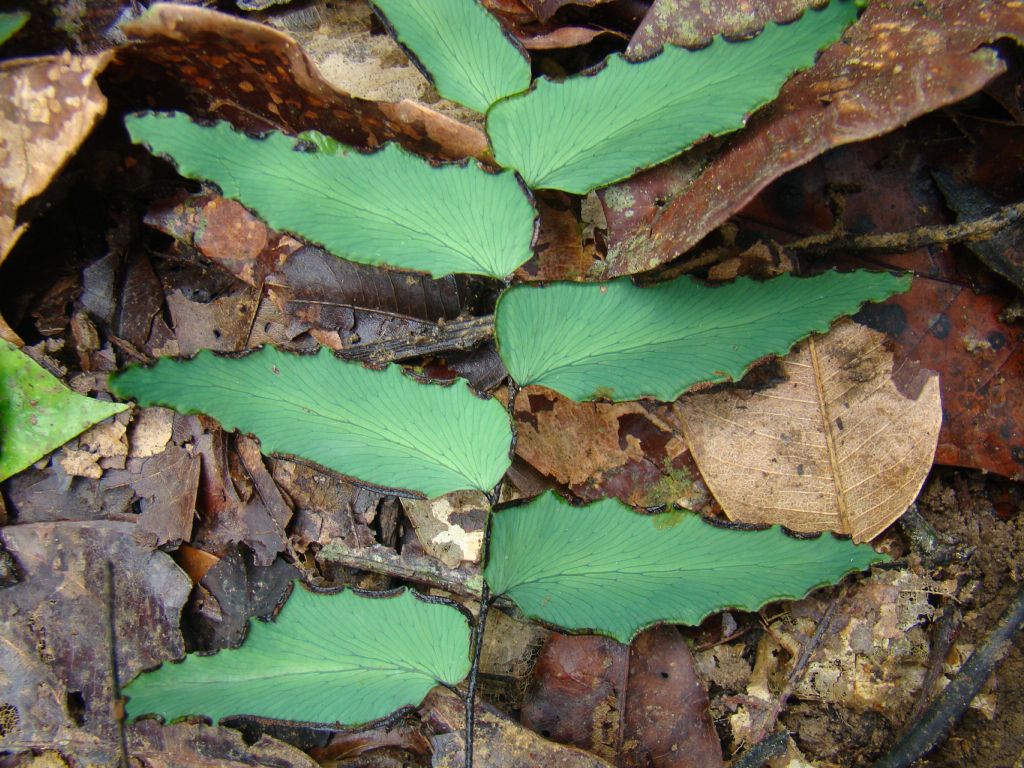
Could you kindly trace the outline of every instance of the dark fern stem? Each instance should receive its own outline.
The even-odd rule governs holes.
[[[488,611],[492,600],[487,582],[482,583],[479,612],[473,628],[473,652],[465,699],[465,768],[472,768],[473,764],[476,689],[478,684],[480,656]],[[515,426],[514,413],[515,402],[520,390],[519,386],[509,377],[508,390],[508,410],[512,432],[509,454],[510,460],[514,455],[517,437]],[[491,517],[490,510],[485,521],[481,565],[483,567],[488,555]],[[492,509],[499,501],[504,481],[503,477],[487,495],[489,504]]]

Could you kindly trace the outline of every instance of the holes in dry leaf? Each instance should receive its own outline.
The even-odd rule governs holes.
[[[85,721],[86,707],[83,694],[79,691],[69,691],[66,695],[66,709],[68,714],[78,727],[84,726]]]
[[[5,737],[14,731],[20,720],[20,716],[17,708],[13,705],[6,702],[0,703],[0,738]]]

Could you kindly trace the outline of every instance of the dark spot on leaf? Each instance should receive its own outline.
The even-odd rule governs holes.
[[[67,713],[79,728],[84,725],[86,709],[85,702],[83,695],[80,691],[69,691],[66,696],[66,705]]]
[[[885,333],[889,336],[895,338],[901,335],[905,329],[907,322],[906,313],[902,306],[895,304],[869,304],[861,309],[854,317],[856,321],[877,331]]]
[[[554,400],[542,394],[529,394],[528,398],[530,409],[533,413],[537,413],[542,412],[554,410]]]
[[[943,314],[938,314],[929,327],[929,331],[935,338],[942,339],[948,338],[951,328],[951,324],[949,319]]]
[[[844,425],[842,420],[841,417],[836,417],[835,422],[836,428],[840,431],[844,431]]]
[[[803,464],[799,464],[796,468],[797,474],[801,477],[804,473],[804,466]]]
[[[993,331],[987,334],[986,339],[994,351],[995,350],[999,350],[1005,347],[1007,341],[1005,335],[998,331]]]
[[[668,673],[663,671],[660,674],[663,679],[667,679],[669,678],[669,674]]]
[[[1019,463],[1024,464],[1024,446],[1015,446],[1011,448],[1011,455],[1014,460]]]

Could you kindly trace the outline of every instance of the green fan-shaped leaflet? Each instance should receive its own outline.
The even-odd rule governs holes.
[[[540,79],[530,92],[495,103],[488,115],[487,127],[496,160],[504,166],[517,169],[532,188],[553,188],[581,194],[632,175],[637,171],[669,159],[704,137],[726,133],[741,128],[747,115],[776,96],[782,84],[793,72],[812,65],[817,51],[834,41],[856,17],[856,5],[848,0],[833,0],[825,9],[805,12],[802,18],[788,25],[769,23],[760,35],[749,42],[733,43],[717,37],[708,47],[695,51],[669,46],[655,58],[637,64],[615,54],[597,74],[576,76],[560,82]]]
[[[248,138],[223,121],[208,127],[194,123],[185,114],[146,114],[126,117],[126,125],[133,140],[174,161],[182,175],[217,183],[223,194],[251,208],[272,227],[293,233],[318,244],[340,257],[356,262],[426,272],[436,276],[462,272],[504,278],[530,257],[535,210],[513,173],[490,174],[473,162],[435,166],[392,143],[369,155],[327,139],[311,141],[315,133],[304,134],[305,143],[275,131],[263,139]]]
[[[418,704],[436,683],[458,684],[469,671],[469,626],[463,614],[451,605],[425,602],[408,590],[391,597],[371,597],[348,591],[335,594],[316,594],[297,586],[274,622],[251,621],[247,638],[240,648],[222,651],[212,656],[189,655],[180,663],[168,663],[154,671],[142,674],[125,687],[129,717],[156,713],[168,720],[187,715],[204,715],[215,722],[227,716],[245,715],[304,722],[359,724],[382,718],[402,707]]]
[[[483,113],[499,98],[525,90],[530,85],[531,69],[528,59],[509,39],[498,21],[475,0],[430,0],[426,2],[411,2],[407,0],[373,0],[373,4],[388,21],[398,42],[411,52],[429,75],[441,95]]]
[[[856,312],[863,302],[880,301],[908,288],[912,277],[862,271],[842,274],[832,271],[808,279],[784,275],[762,282],[743,277],[727,285],[712,288],[686,276],[650,287],[638,287],[625,278],[602,284],[556,283],[544,287],[516,286],[501,296],[496,313],[496,331],[499,350],[512,378],[522,385],[543,385],[578,401],[599,398],[621,401],[648,397],[669,402],[697,383],[738,380],[752,363],[767,355],[783,355],[799,340],[814,332],[825,332],[834,318]]]
[[[209,414],[227,429],[237,429],[259,437],[264,453],[298,456],[372,485],[405,489],[432,497],[462,489],[490,490],[507,470],[511,431],[503,406],[497,401],[476,397],[461,379],[451,386],[418,383],[404,375],[397,365],[378,372],[334,358],[327,349],[315,355],[293,355],[269,347],[240,358],[223,358],[204,350],[191,360],[160,359],[152,368],[132,367],[111,378],[111,390],[120,397],[137,399],[141,405],[161,405],[184,412]]]
[[[10,342],[0,339],[0,382],[4,388],[0,392],[0,481],[22,470],[96,423],[126,409],[127,405],[99,401],[73,392]]]
[[[617,500],[605,499],[583,507],[573,507],[550,491],[526,504],[501,511],[493,515],[488,562],[484,575],[494,594],[511,598],[530,617],[570,630],[593,630],[626,643],[643,628],[659,622],[695,625],[712,613],[729,608],[752,611],[769,601],[800,598],[811,589],[838,581],[846,574],[887,559],[866,546],[826,535],[808,540],[795,539],[776,527],[755,531],[717,527],[688,512],[673,512],[650,516],[637,514]]]
[[[28,21],[30,14],[25,11],[17,11],[13,12],[0,13],[0,46],[11,37]]]

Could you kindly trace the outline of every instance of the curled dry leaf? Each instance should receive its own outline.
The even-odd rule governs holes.
[[[54,176],[73,154],[106,110],[106,100],[94,80],[110,58],[106,55],[77,57],[66,53],[60,56],[4,62],[0,67],[0,264],[28,226],[18,220],[18,212],[21,205],[44,191]],[[19,339],[0,317],[0,337],[19,344]]]
[[[815,66],[791,79],[771,106],[755,114],[744,131],[711,160],[709,148],[638,176],[608,189],[604,194],[609,227],[608,278],[647,270],[678,257],[725,221],[775,179],[833,147],[881,135],[921,115],[974,94],[1007,69],[1004,61],[989,44],[1006,37],[1024,41],[1024,17],[1017,2],[979,4],[970,0],[943,0],[923,5],[913,0],[873,3],[841,41],[824,52]]]
[[[830,530],[851,535],[857,543],[872,539],[899,517],[916,497],[931,467],[942,417],[938,377],[929,371],[913,372],[910,365],[894,370],[892,355],[882,334],[846,320],[826,335],[812,337],[779,363],[784,381],[767,388],[735,388],[683,397],[675,405],[691,450],[712,493],[732,520],[758,524],[780,524],[802,532]]]
[[[357,98],[328,84],[312,61],[291,37],[267,26],[194,6],[160,3],[123,28],[131,41],[118,50],[116,61],[108,70],[111,83],[119,86],[131,104],[160,109],[180,109],[196,116],[225,119],[245,131],[256,132],[274,129],[293,134],[314,128],[355,147],[376,147],[388,141],[397,141],[409,150],[436,159],[458,159],[486,154],[487,144],[485,134],[412,101],[389,103]]]

